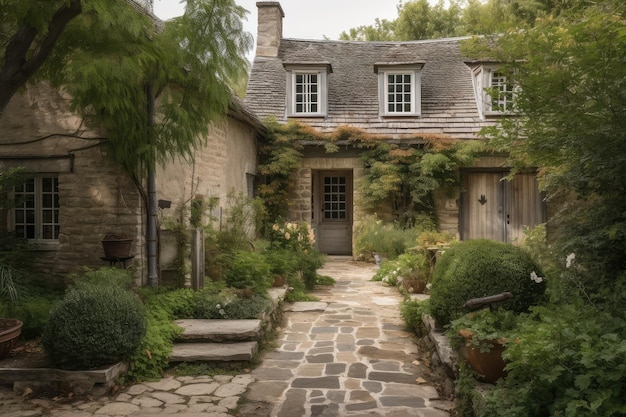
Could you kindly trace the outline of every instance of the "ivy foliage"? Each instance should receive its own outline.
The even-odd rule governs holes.
[[[362,156],[366,169],[361,191],[365,208],[372,212],[379,208],[384,204],[391,204],[394,216],[403,226],[411,226],[422,214],[430,214],[435,222],[435,213],[434,190],[458,185],[458,167],[469,165],[483,149],[482,144],[476,141],[455,141],[425,137],[423,145],[412,147],[405,145],[390,144],[385,142],[368,143]]]
[[[471,163],[485,148],[479,141],[455,141],[443,136],[417,135],[406,140],[420,145],[389,144],[384,136],[368,134],[362,130],[349,126],[340,126],[333,132],[321,133],[310,126],[293,121],[281,125],[274,117],[266,120],[268,131],[260,148],[261,160],[259,170],[266,180],[259,186],[259,195],[265,202],[269,219],[286,218],[289,201],[288,197],[296,182],[296,174],[301,164],[303,144],[309,142],[323,145],[328,154],[337,152],[341,146],[353,146],[362,150],[361,157],[367,170],[361,190],[365,210],[373,212],[383,204],[391,204],[395,215],[403,226],[412,226],[419,215],[427,213],[435,220],[433,192],[437,189],[458,184],[458,168]]]
[[[72,109],[83,116],[91,127],[100,128],[105,132],[109,155],[129,173],[140,175],[155,165],[177,156],[192,158],[195,149],[202,144],[211,123],[219,121],[227,112],[232,96],[229,86],[246,77],[248,65],[244,55],[252,46],[252,37],[243,30],[242,20],[247,12],[232,0],[187,0],[185,15],[163,22],[156,22],[124,0],[79,0],[79,14],[64,26],[54,48],[32,80],[46,80],[70,94]],[[54,16],[68,1],[23,1],[7,0],[2,2],[0,42],[3,54],[12,36],[22,28],[36,28],[41,37],[54,27]]]

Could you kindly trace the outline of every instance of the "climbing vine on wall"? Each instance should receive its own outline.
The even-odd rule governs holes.
[[[408,135],[396,144],[388,142],[386,136],[369,134],[360,129],[348,126],[341,126],[331,133],[321,133],[310,126],[293,121],[281,124],[275,119],[267,119],[266,124],[268,130],[260,147],[261,159],[259,169],[264,179],[257,192],[264,201],[269,219],[285,218],[289,202],[289,195],[295,183],[297,170],[301,166],[303,143],[308,141],[323,144],[326,153],[335,153],[344,145],[349,145],[363,150],[361,157],[366,168],[360,191],[364,209],[373,212],[384,206],[390,206],[395,219],[407,227],[415,224],[416,218],[425,215],[436,221],[433,192],[439,188],[458,184],[458,167],[470,164],[479,153],[484,151],[482,143],[478,141],[457,141],[442,135]]]
[[[361,156],[366,168],[366,172],[361,188],[362,203],[365,210],[374,211],[385,205],[390,205],[394,218],[402,225],[408,227],[415,225],[416,220],[425,215],[436,222],[434,190],[458,185],[458,169],[471,163],[483,149],[482,143],[475,141],[456,141],[441,137],[423,137],[422,142],[414,145],[392,144],[385,142],[377,142],[364,151]]]

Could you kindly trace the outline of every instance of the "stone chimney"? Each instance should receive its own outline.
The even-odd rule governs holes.
[[[257,39],[256,56],[271,57],[277,57],[282,35],[282,26],[284,15],[282,8],[279,2],[269,1],[256,2],[258,10],[258,24]]]

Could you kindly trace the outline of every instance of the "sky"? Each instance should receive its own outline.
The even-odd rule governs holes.
[[[287,38],[310,39],[322,39],[327,38],[336,40],[342,32],[363,25],[373,25],[376,18],[391,20],[397,18],[397,7],[400,0],[318,0],[314,1],[298,0],[279,0],[285,15],[283,22],[283,37]],[[160,18],[165,20],[182,14],[184,10],[184,4],[179,0],[153,0],[155,14]],[[256,4],[258,0],[236,0],[236,3],[249,11],[247,19],[244,23],[244,29],[252,34],[256,43],[257,21],[258,17]]]

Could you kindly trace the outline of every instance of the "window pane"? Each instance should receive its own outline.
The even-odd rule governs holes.
[[[388,91],[387,98],[387,108],[389,113],[409,113],[413,110],[412,101],[412,84],[413,76],[410,72],[409,74],[388,74],[387,78],[388,82],[387,91]]]
[[[57,177],[36,177],[27,181],[24,185],[15,188],[16,208],[13,210],[16,235],[29,239],[46,240],[57,239],[59,232],[59,196],[58,187],[59,183]]]
[[[45,192],[52,192],[53,190],[53,179],[51,178],[42,178],[42,191]]]
[[[295,75],[294,102],[296,104],[294,108],[295,113],[318,113],[320,110],[320,97],[319,93],[320,89],[319,81],[319,77],[317,73],[305,74],[307,73],[300,73]]]

